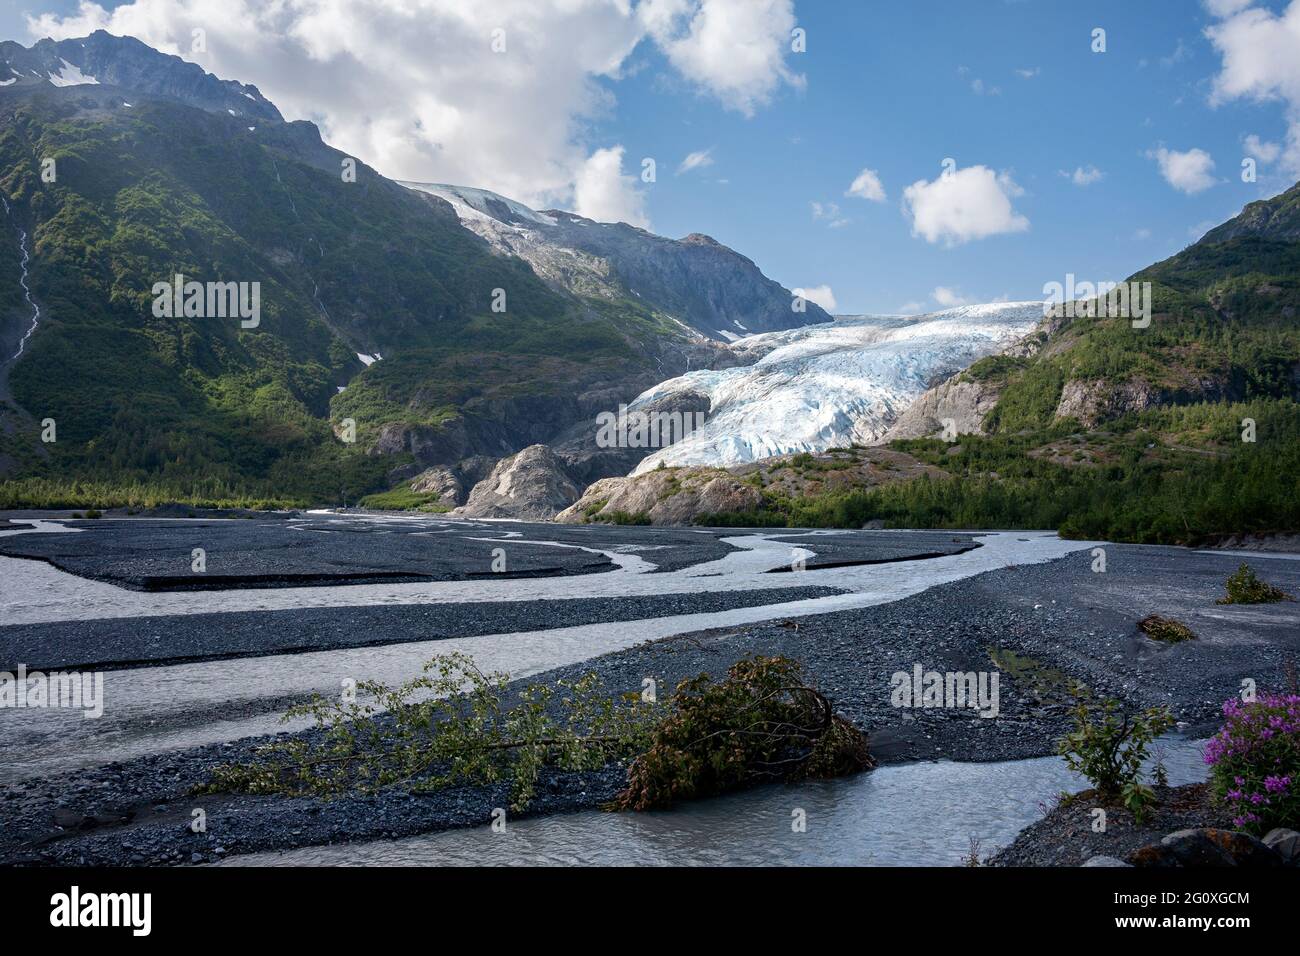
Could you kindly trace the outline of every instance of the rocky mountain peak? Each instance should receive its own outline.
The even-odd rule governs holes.
[[[217,78],[196,64],[155,50],[134,37],[118,37],[99,29],[87,37],[56,41],[46,37],[27,48],[13,41],[0,42],[0,86],[43,84],[58,86],[105,85],[173,99],[210,112],[223,113],[262,123],[283,121],[278,109],[253,85]]]
[[[1276,241],[1292,242],[1300,241],[1300,183],[1283,193],[1273,197],[1248,204],[1238,216],[1206,233],[1197,244],[1202,245],[1226,242],[1235,238],[1256,237]]]

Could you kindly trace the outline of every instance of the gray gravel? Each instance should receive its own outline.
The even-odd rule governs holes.
[[[998,852],[988,861],[991,865],[1019,867],[1080,866],[1093,856],[1107,856],[1122,860],[1131,851],[1161,840],[1165,835],[1182,829],[1208,827],[1232,829],[1231,814],[1215,806],[1205,783],[1180,787],[1155,787],[1157,802],[1140,824],[1123,806],[1107,805],[1105,832],[1094,832],[1093,809],[1102,805],[1089,790],[1058,804],[1041,820],[1024,829],[1012,844]]]
[[[748,591],[687,593],[621,598],[591,598],[498,602],[294,609],[57,622],[0,627],[0,671],[13,671],[20,662],[30,669],[118,669],[238,657],[248,657],[530,631],[669,616],[713,612],[842,594],[842,589],[818,587],[782,588]]]
[[[1294,603],[1224,608],[1213,603],[1240,558],[1153,547],[1108,546],[1106,574],[1093,573],[1087,551],[1047,564],[1002,569],[874,608],[666,639],[532,678],[546,680],[595,670],[614,693],[641,688],[642,677],[654,676],[665,686],[702,670],[718,675],[746,653],[785,653],[803,662],[812,681],[833,699],[838,710],[870,732],[873,751],[883,763],[922,759],[1001,760],[1050,754],[1069,724],[1064,684],[1067,676],[1136,707],[1166,702],[1192,733],[1213,731],[1220,704],[1249,676],[1263,688],[1282,684],[1285,664],[1300,661],[1300,607]],[[333,802],[240,797],[197,800],[184,796],[218,762],[247,759],[254,741],[241,741],[0,789],[0,863],[191,863],[234,853],[412,834],[486,822],[505,799],[499,788],[466,788],[418,797],[402,793]],[[1001,714],[986,720],[967,710],[911,710],[889,705],[890,675],[918,663],[928,670],[990,670],[994,654],[1001,664]],[[550,813],[596,806],[619,789],[622,769],[612,766],[599,774],[548,775],[545,794],[531,812]],[[1151,612],[1183,620],[1199,639],[1175,646],[1158,645],[1136,631],[1136,621]],[[1251,556],[1262,577],[1292,593],[1300,593],[1300,563]],[[185,827],[195,805],[208,810],[208,834],[192,835]]]

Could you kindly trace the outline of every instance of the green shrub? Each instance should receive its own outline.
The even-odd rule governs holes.
[[[830,702],[804,681],[799,664],[785,657],[752,657],[735,663],[721,683],[704,674],[679,683],[673,699],[674,712],[654,727],[649,748],[629,768],[628,787],[615,799],[614,808],[641,810],[669,807],[679,800],[710,796],[759,782],[838,777],[873,767],[865,736],[847,720],[833,712]]]
[[[649,525],[653,522],[646,512],[632,513],[621,510],[603,512],[594,516],[595,520],[620,525]]]
[[[1058,751],[1071,769],[1087,778],[1103,799],[1118,800],[1140,821],[1155,798],[1153,790],[1143,782],[1142,766],[1152,742],[1173,726],[1174,720],[1167,708],[1159,707],[1136,713],[1121,710],[1119,701],[1105,700],[1096,713],[1086,697],[1079,692],[1076,696],[1075,729],[1058,743]]]
[[[1244,563],[1226,581],[1226,596],[1217,600],[1217,604],[1247,604],[1270,603],[1284,600],[1289,597],[1285,592],[1260,580],[1249,566]]]
[[[419,511],[435,513],[444,513],[451,510],[448,506],[442,503],[440,494],[429,492],[415,492],[407,485],[402,485],[389,491],[365,496],[359,500],[359,507],[378,510]]]

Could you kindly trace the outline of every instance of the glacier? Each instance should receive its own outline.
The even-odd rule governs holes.
[[[985,356],[999,352],[1029,333],[1044,317],[1042,301],[969,305],[913,317],[875,315],[838,317],[834,322],[743,337],[729,346],[753,364],[719,370],[692,371],[647,389],[628,406],[633,411],[692,395],[706,396],[710,402],[706,424],[675,444],[655,451],[636,465],[634,476],[657,467],[662,462],[669,466],[731,466],[783,454],[820,451],[852,444],[869,445],[879,440],[902,411],[926,389]]]

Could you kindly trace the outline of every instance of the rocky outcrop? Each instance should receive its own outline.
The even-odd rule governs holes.
[[[690,525],[703,515],[754,511],[762,505],[762,496],[757,488],[724,471],[712,469],[665,469],[635,477],[603,479],[590,486],[576,503],[556,516],[556,520],[565,523],[582,523],[592,520],[633,521],[661,525]]]
[[[579,498],[579,488],[567,474],[562,461],[546,445],[533,445],[498,462],[487,477],[473,487],[464,506],[452,512],[452,516],[483,518],[515,518],[531,520],[549,520],[558,512],[566,508]]]
[[[1176,387],[1159,387],[1139,378],[1117,383],[1099,379],[1066,381],[1054,415],[1056,419],[1074,419],[1087,428],[1094,428],[1103,423],[1126,415],[1159,406],[1235,400],[1240,397],[1241,390],[1211,376],[1192,376]]]
[[[409,486],[413,492],[438,494],[438,504],[454,507],[464,502],[464,486],[453,470],[445,466],[436,466],[425,471],[410,481]]]
[[[1207,232],[1196,245],[1203,246],[1226,242],[1234,239],[1255,237],[1272,241],[1287,242],[1300,241],[1300,184],[1277,196],[1247,204],[1237,217]]]
[[[660,468],[632,476],[607,478],[590,485],[579,500],[555,517],[558,522],[571,523],[602,521],[645,523],[659,525],[691,525],[715,515],[744,515],[771,510],[765,493],[780,501],[819,496],[824,493],[868,488],[927,475],[934,478],[945,477],[944,471],[924,464],[906,454],[879,447],[855,448],[817,454],[786,455],[725,469],[705,467]]]
[[[1054,415],[1056,419],[1072,418],[1088,428],[1092,428],[1104,421],[1132,412],[1139,412],[1159,404],[1159,393],[1143,381],[1134,381],[1116,385],[1103,380],[1073,380],[1065,383]]]
[[[980,433],[985,415],[996,405],[1001,393],[1001,382],[967,380],[958,375],[923,393],[904,411],[881,439],[884,444],[895,440],[936,436],[944,432],[945,422],[952,421],[955,434]]]

